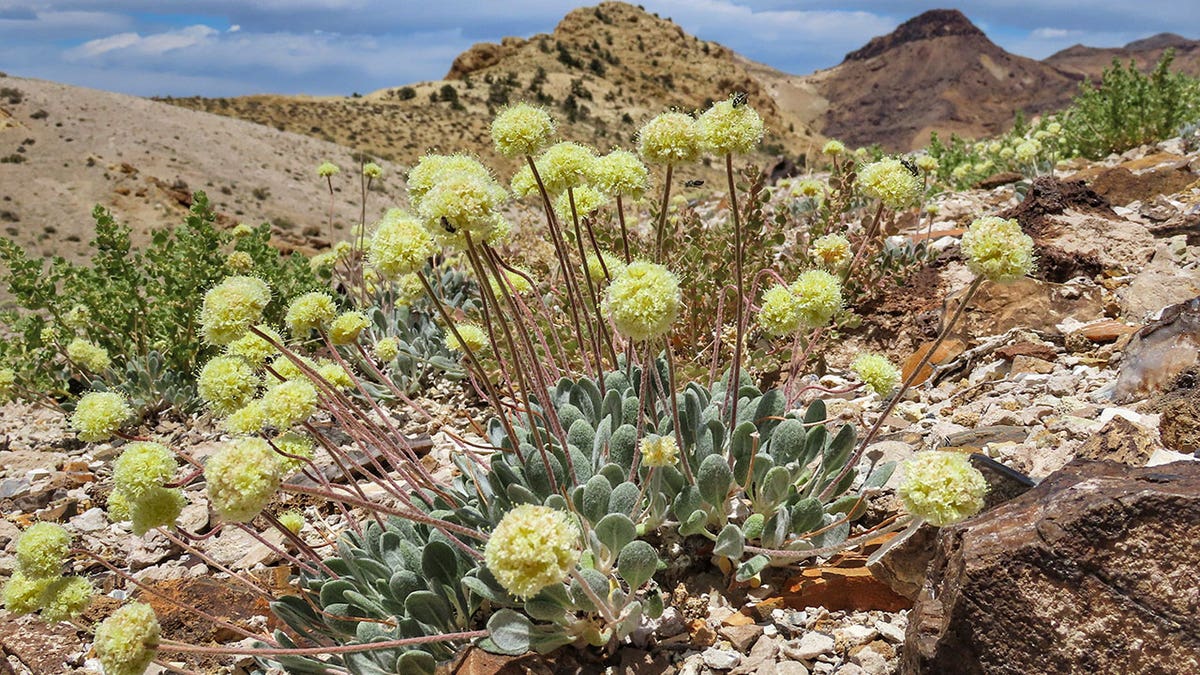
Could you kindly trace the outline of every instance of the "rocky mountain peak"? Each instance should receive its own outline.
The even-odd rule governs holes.
[[[986,35],[961,12],[953,9],[933,9],[925,12],[903,23],[890,34],[873,38],[865,46],[846,55],[845,61],[867,60],[904,44],[950,36],[977,36],[986,40]]]

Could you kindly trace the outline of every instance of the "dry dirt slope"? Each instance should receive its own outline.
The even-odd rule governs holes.
[[[140,98],[31,79],[4,77],[0,79],[0,207],[0,230],[32,252],[77,257],[85,253],[92,230],[91,209],[99,202],[140,235],[153,228],[177,224],[185,208],[179,201],[193,190],[205,190],[226,224],[272,222],[281,227],[280,240],[303,244],[303,231],[324,233],[329,199],[327,186],[314,170],[326,158],[344,167],[336,179],[335,220],[343,229],[359,220],[360,193],[357,165],[348,149],[335,144],[234,119],[188,110]],[[368,218],[373,219],[403,196],[402,168],[386,163],[381,189],[370,194]]]

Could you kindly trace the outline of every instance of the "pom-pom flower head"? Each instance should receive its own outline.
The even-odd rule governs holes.
[[[157,527],[174,527],[187,501],[179,488],[154,487],[139,495],[136,500],[126,497],[124,506],[134,534],[140,536]],[[110,516],[114,514],[110,511]]]
[[[267,340],[252,332],[247,332],[244,336],[226,345],[226,354],[243,358],[248,363],[254,366],[260,365],[268,359],[274,356],[277,352],[276,348]],[[264,334],[277,344],[283,344],[283,338],[277,331],[266,325],[257,325],[256,330]]]
[[[66,350],[68,358],[86,370],[97,374],[105,370],[112,364],[107,350],[91,342],[81,338],[75,338],[68,345]]]
[[[242,435],[257,433],[266,424],[264,407],[261,400],[253,400],[241,408],[233,412],[222,421],[221,428],[230,433]]]
[[[538,170],[547,191],[552,194],[562,193],[571,188],[576,188],[589,183],[592,179],[596,166],[597,157],[595,151],[589,147],[575,142],[560,142],[549,147],[537,161]]]
[[[294,337],[306,337],[310,331],[321,329],[335,317],[337,309],[333,300],[326,292],[314,291],[297,296],[289,305],[285,317],[285,322]]]
[[[927,154],[923,154],[916,158],[914,163],[917,167],[917,168],[926,173],[934,173],[939,167],[939,161],[934,157]]]
[[[383,173],[382,167],[376,163],[372,162],[368,162],[363,166],[362,171],[364,176],[371,180],[377,179],[381,177]]]
[[[260,279],[244,276],[230,276],[207,292],[204,297],[200,318],[203,336],[209,342],[216,345],[226,345],[242,337],[251,325],[260,319],[263,311],[270,301],[271,293],[267,284]]]
[[[513,195],[518,199],[539,194],[539,189],[535,177],[531,168],[527,164],[523,164],[513,176],[510,183],[510,188]]]
[[[716,102],[700,116],[697,122],[701,137],[702,146],[710,152],[719,156],[734,154],[744,154],[754,151],[761,142],[764,129],[762,120],[758,113],[747,104],[738,104],[734,97],[727,100]]]
[[[485,549],[485,561],[488,568],[503,587],[513,595],[522,599],[530,598],[546,587],[563,581],[578,562],[580,556],[578,527],[566,513],[544,506],[523,504],[504,515],[487,542]]]
[[[293,534],[299,534],[304,524],[304,516],[298,511],[294,510],[290,510],[279,515],[277,519],[282,526]]]
[[[594,285],[601,285],[619,273],[624,266],[624,262],[608,251],[602,249],[599,257],[594,253],[587,255],[586,266],[586,273]]]
[[[374,344],[373,349],[374,354],[381,362],[386,363],[390,362],[398,356],[400,348],[400,343],[399,339],[393,336],[389,336],[380,339]]]
[[[11,613],[19,615],[30,614],[39,610],[43,604],[43,599],[50,585],[56,581],[57,577],[51,577],[38,579],[30,578],[18,570],[13,572],[4,586],[2,595],[4,608]]]
[[[619,271],[608,286],[605,298],[605,306],[618,331],[633,340],[646,340],[663,335],[669,330],[677,316],[681,305],[681,294],[677,277],[662,265],[641,261],[634,261]]]
[[[419,220],[406,214],[399,209],[390,209],[378,225],[367,250],[368,259],[370,263],[384,278],[393,279],[421,270],[429,257],[437,250],[428,230]]]
[[[669,112],[658,115],[643,126],[638,133],[638,152],[644,160],[651,163],[676,165],[694,162],[699,158],[702,145],[702,134],[694,118],[681,112]]]
[[[70,424],[78,433],[79,439],[86,442],[99,442],[107,440],[119,430],[123,424],[133,417],[133,410],[121,394],[113,392],[91,392],[81,397],[70,419]]]
[[[561,223],[572,223],[576,214],[581,222],[588,216],[606,204],[608,200],[606,195],[587,185],[574,188],[570,191],[561,193],[554,201],[555,214]],[[572,213],[571,200],[573,196],[575,209]]]
[[[450,330],[446,331],[445,341],[447,349],[458,352],[465,352],[467,348],[473,353],[477,354],[488,348],[489,342],[486,332],[477,324],[464,323],[455,325],[457,331],[466,347],[460,342],[454,331]]]
[[[897,158],[886,158],[862,167],[858,173],[858,183],[868,196],[879,199],[887,207],[893,209],[901,209],[912,205],[916,202],[921,190],[920,180]]]
[[[70,620],[76,618],[86,610],[95,592],[95,588],[89,580],[83,577],[71,576],[52,581],[44,591],[40,600],[40,615],[43,620],[51,623]]]
[[[278,429],[285,429],[308,418],[315,412],[318,399],[317,391],[311,382],[306,379],[293,379],[275,385],[266,391],[262,399],[263,415],[266,423]]]
[[[465,233],[469,233],[476,243],[486,240],[494,227],[497,210],[507,196],[506,191],[489,174],[486,178],[468,174],[458,174],[445,177],[428,191],[418,204],[418,213],[426,225],[426,229],[439,239],[443,245],[454,248],[460,248],[466,245]]]
[[[900,382],[901,372],[883,356],[878,354],[865,353],[859,355],[852,363],[851,368],[864,383],[873,391],[881,396],[887,396]]]
[[[679,448],[673,436],[649,436],[642,439],[640,444],[641,460],[642,465],[650,468],[674,465],[678,460]]]
[[[242,438],[227,443],[211,456],[205,466],[204,471],[209,499],[215,510],[226,520],[232,522],[248,522],[260,513],[278,489],[283,479],[283,464],[280,456],[275,453],[266,440],[259,438]]]
[[[776,285],[764,293],[758,320],[759,325],[770,335],[776,337],[785,336],[799,329],[801,322],[798,303],[794,295],[786,286]]]
[[[623,150],[615,150],[598,158],[595,163],[593,180],[595,187],[604,193],[615,196],[628,196],[636,199],[641,197],[649,187],[649,170],[636,154]]]
[[[1032,238],[1025,234],[1016,220],[987,216],[974,221],[962,236],[961,249],[967,260],[968,269],[978,276],[995,282],[1006,283],[1018,280],[1032,271],[1034,262]]]
[[[62,573],[62,568],[68,553],[71,537],[62,526],[46,522],[38,522],[26,529],[17,540],[15,553],[18,571],[30,579],[58,578]]]
[[[118,491],[133,499],[137,499],[140,495],[154,487],[159,487],[171,480],[177,471],[178,465],[174,455],[169,449],[159,443],[138,441],[127,444],[122,453],[113,464],[113,475],[114,491]]]
[[[460,154],[456,155],[428,155],[421,157],[408,174],[407,184],[410,201],[416,208],[428,192],[444,179],[453,176],[472,176],[484,181],[492,179],[490,173],[478,160],[468,156]]]
[[[898,488],[898,495],[909,513],[939,527],[955,523],[973,515],[982,509],[988,485],[982,473],[972,466],[967,456],[959,453],[940,451],[927,451],[918,453],[903,463],[904,477]]]
[[[132,603],[121,608],[96,628],[93,647],[106,675],[142,675],[155,657],[161,633],[160,625],[150,604]]]
[[[197,392],[200,397],[217,415],[224,416],[243,406],[252,399],[261,382],[254,369],[247,361],[239,356],[219,356],[210,360],[201,370],[197,380]]]
[[[328,178],[339,173],[340,169],[337,165],[329,161],[326,161],[318,166],[317,171],[318,176]]]
[[[370,325],[370,321],[364,313],[357,311],[349,311],[341,314],[331,323],[329,338],[336,345],[346,345],[355,342],[361,333]]]
[[[812,250],[813,257],[823,266],[830,269],[834,269],[839,267],[850,260],[850,241],[841,234],[829,234],[820,237],[813,241]]]
[[[555,132],[555,126],[551,117],[544,109],[523,103],[506,108],[496,115],[491,126],[491,133],[495,147],[498,153],[506,157],[532,156],[548,144]]]
[[[841,141],[835,140],[831,140],[826,142],[822,149],[822,153],[834,157],[842,155],[846,153],[846,147]]]
[[[789,288],[796,301],[796,309],[801,323],[810,328],[816,328],[828,324],[835,314],[842,309],[843,303],[841,284],[838,278],[823,270],[810,270],[801,274]]]

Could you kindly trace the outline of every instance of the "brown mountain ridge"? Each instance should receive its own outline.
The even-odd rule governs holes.
[[[1044,62],[1065,72],[1099,81],[1104,69],[1109,67],[1115,58],[1126,63],[1132,60],[1142,71],[1149,71],[1159,60],[1167,49],[1175,49],[1175,55],[1171,70],[1185,73],[1194,77],[1200,77],[1200,41],[1190,39],[1171,33],[1162,33],[1131,42],[1122,47],[1112,48],[1095,48],[1078,44],[1051,55]]]

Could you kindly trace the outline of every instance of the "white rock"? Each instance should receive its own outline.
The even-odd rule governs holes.
[[[879,633],[875,628],[868,626],[852,624],[836,631],[836,635],[853,646],[867,643],[878,637]]]
[[[824,634],[813,631],[805,634],[796,640],[783,643],[780,651],[790,658],[808,661],[824,654],[833,653],[835,646],[834,638]]]
[[[1163,448],[1157,448],[1152,454],[1147,462],[1146,466],[1157,466],[1172,463],[1178,461],[1200,461],[1194,454],[1188,454],[1180,453]]]
[[[858,651],[852,658],[852,663],[857,665],[864,671],[870,675],[889,675],[893,670],[889,667],[887,658],[869,646]]]
[[[103,509],[96,506],[69,520],[70,525],[80,532],[94,532],[108,528],[109,521]]]
[[[729,670],[734,668],[741,663],[741,657],[737,652],[726,650],[722,650],[710,647],[703,652],[703,659],[706,666],[715,670]]]
[[[875,628],[884,639],[892,643],[903,643],[905,639],[905,628],[896,624],[880,621],[874,623]]]
[[[809,675],[809,669],[803,664],[796,661],[785,661],[775,664],[775,675]]]
[[[1127,408],[1115,407],[1112,407],[1103,409],[1097,421],[1102,425],[1106,424],[1113,419],[1118,416],[1136,424],[1144,426],[1149,426],[1143,415]]]

